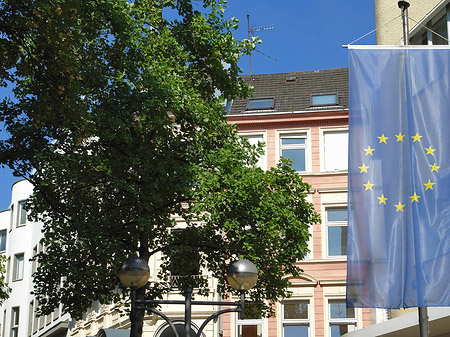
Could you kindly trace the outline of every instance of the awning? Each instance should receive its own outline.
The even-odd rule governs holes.
[[[96,336],[97,337],[129,337],[130,335],[130,330],[128,329],[103,329],[99,330]]]

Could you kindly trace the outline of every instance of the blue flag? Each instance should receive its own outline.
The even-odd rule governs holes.
[[[390,308],[436,306],[450,306],[450,47],[407,46],[391,47],[374,46],[349,48],[350,111],[349,116],[349,164],[348,173],[349,208],[347,286],[347,306],[352,307],[367,307]]]

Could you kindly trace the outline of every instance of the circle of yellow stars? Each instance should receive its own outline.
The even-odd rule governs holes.
[[[418,195],[416,191],[414,191],[414,194],[409,197],[411,204],[420,202],[421,195]],[[364,153],[364,156],[374,156],[375,149],[370,147],[370,145],[363,149]],[[363,160],[362,166],[358,166],[360,174],[369,173],[370,166],[367,166]],[[388,144],[389,137],[388,137],[383,133],[376,138],[380,139],[378,144]],[[406,205],[399,201],[394,206],[396,212],[403,212]],[[366,181],[368,182],[363,184],[365,191],[373,191],[373,186],[376,185],[369,180]],[[436,149],[429,146],[427,149],[425,146],[426,155],[434,158]],[[394,136],[397,138],[393,139],[397,142],[405,142],[405,135],[400,132]],[[387,205],[388,197],[387,199],[382,192],[381,196],[377,197],[379,201],[379,205]],[[422,143],[421,138],[423,137],[416,132],[415,136],[411,136],[412,140],[412,143]],[[422,186],[425,186],[425,190],[433,190],[434,183],[430,179]],[[440,166],[438,166],[435,161],[432,165],[429,165],[431,172],[439,173]]]

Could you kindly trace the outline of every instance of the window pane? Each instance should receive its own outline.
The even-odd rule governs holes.
[[[24,225],[26,222],[26,203],[25,201],[19,203],[19,223],[20,225]]]
[[[354,324],[334,324],[330,326],[331,336],[332,337],[337,337],[342,336],[345,334],[356,330],[356,325]]]
[[[300,137],[296,138],[282,138],[281,140],[281,144],[284,145],[301,145],[306,144],[306,138]]]
[[[332,221],[347,221],[348,219],[348,215],[347,208],[333,208],[331,209],[327,209],[327,221],[331,222]]]
[[[19,309],[20,308],[16,307],[12,309],[12,324],[13,326],[17,326],[19,323]]]
[[[354,308],[347,308],[346,306],[346,302],[343,300],[331,300],[329,301],[330,307],[330,318],[334,319],[337,318],[355,318],[355,312]]]
[[[292,303],[287,303],[283,304],[284,310],[284,319],[308,319],[308,301],[304,301],[300,302]]]
[[[256,324],[252,325],[239,325],[238,328],[238,336],[241,337],[262,337],[262,325],[260,324]]]
[[[329,256],[339,256],[346,255],[347,251],[347,226],[329,226],[328,229],[328,248]]]
[[[6,249],[6,230],[2,230],[4,231],[0,231],[0,251],[5,251]]]
[[[431,30],[444,37],[447,37],[447,22],[445,14],[444,16],[437,21],[432,27]],[[448,44],[448,41],[435,34],[432,34],[432,39],[433,45],[444,45]]]
[[[272,108],[273,104],[273,98],[268,98],[270,99],[250,99],[248,103],[247,109],[268,109]]]
[[[308,333],[309,327],[306,325],[285,325],[283,328],[283,337],[309,337]]]
[[[347,170],[348,166],[348,132],[325,132],[324,135],[324,167],[325,171]]]
[[[337,104],[337,95],[335,94],[329,94],[327,95],[313,95],[311,104],[314,106],[317,105],[326,105]]]
[[[24,255],[22,254],[15,256],[15,268],[14,273],[15,271],[14,280],[19,280],[23,278],[24,259]]]
[[[292,168],[296,171],[305,171],[305,166],[306,168],[305,161],[305,149],[286,149],[282,150],[282,157],[290,159],[293,161]]]

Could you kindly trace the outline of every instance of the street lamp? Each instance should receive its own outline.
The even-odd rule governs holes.
[[[156,314],[161,317],[168,323],[176,337],[180,337],[172,321],[166,315],[154,308],[147,306],[153,304],[185,304],[185,310],[184,331],[186,337],[190,337],[191,329],[191,305],[214,305],[235,306],[235,308],[221,310],[209,316],[202,324],[197,332],[196,336],[200,337],[203,330],[208,323],[213,319],[225,313],[234,312],[239,312],[241,320],[244,318],[245,298],[245,292],[255,286],[258,276],[258,272],[256,266],[251,262],[247,260],[238,260],[231,263],[227,272],[227,279],[231,286],[240,292],[240,302],[204,301],[192,301],[192,289],[185,289],[185,301],[175,300],[158,300],[136,299],[136,289],[142,287],[147,283],[150,273],[148,265],[144,259],[134,256],[126,259],[122,264],[119,273],[119,278],[123,285],[131,288],[131,304],[130,321],[133,326],[134,311],[139,310],[149,311]],[[130,331],[130,337],[141,337],[138,335],[132,335],[134,331]]]

